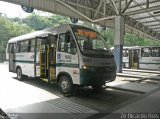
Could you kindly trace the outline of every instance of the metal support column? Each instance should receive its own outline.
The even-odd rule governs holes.
[[[115,19],[115,32],[114,47],[114,55],[117,67],[117,71],[118,73],[122,73],[122,59],[123,45],[124,34],[125,28],[124,17],[122,16],[116,16]]]

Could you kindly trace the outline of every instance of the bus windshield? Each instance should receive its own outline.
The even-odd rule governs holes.
[[[110,49],[107,46],[102,36],[98,33],[94,31],[88,29],[78,28],[76,29],[74,29],[74,33],[76,37],[81,51],[83,55],[89,56],[100,57],[104,57],[113,56]]]

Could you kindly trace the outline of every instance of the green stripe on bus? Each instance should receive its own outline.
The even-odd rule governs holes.
[[[56,66],[59,67],[68,67],[79,68],[79,64],[73,64],[61,63],[57,63]],[[35,62],[33,61],[20,60],[13,60],[13,62],[26,63],[33,64]]]
[[[148,62],[139,62],[139,64],[156,64],[160,65],[160,63],[156,63]],[[128,62],[123,62],[126,63],[130,63]]]
[[[59,67],[66,67],[79,68],[79,64],[74,64],[62,63],[57,63],[56,66]]]
[[[122,62],[125,63],[130,63],[128,62]]]
[[[138,64],[159,64],[160,66],[160,63],[156,63],[148,62],[141,62]]]
[[[26,63],[33,64],[35,62],[33,61],[20,60],[13,60],[13,62]]]

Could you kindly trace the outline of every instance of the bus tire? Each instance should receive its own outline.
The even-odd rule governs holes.
[[[18,67],[16,71],[17,75],[17,79],[21,81],[23,80],[24,76],[23,77],[22,71],[20,67]]]
[[[59,87],[62,94],[71,94],[72,90],[73,84],[70,78],[69,77],[64,75],[65,76],[61,76],[59,82]]]

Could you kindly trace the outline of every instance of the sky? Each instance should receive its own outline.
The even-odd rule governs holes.
[[[31,14],[32,13],[27,13],[23,11],[20,5],[17,5],[5,2],[1,1],[0,2],[0,13],[2,13],[6,15],[6,16],[10,18],[19,17],[23,18]],[[35,12],[43,16],[50,15],[52,14],[46,13],[45,13],[41,11],[36,10]]]
[[[5,2],[1,1],[0,2],[0,13],[6,14],[8,18],[9,17],[12,17],[10,18],[17,17],[27,17],[25,16],[29,15],[29,13],[25,13],[22,9],[20,5],[17,5]]]

